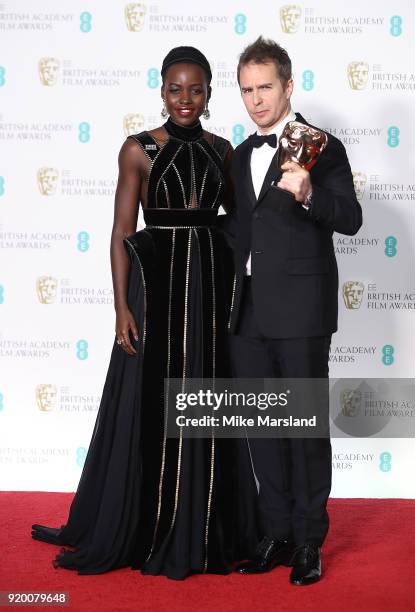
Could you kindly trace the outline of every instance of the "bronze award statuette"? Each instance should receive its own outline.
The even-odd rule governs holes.
[[[282,166],[285,162],[290,161],[297,163],[304,169],[308,171],[314,166],[320,154],[326,146],[328,141],[327,133],[297,121],[290,121],[286,125],[279,139],[279,146],[277,156],[277,166],[279,171],[283,174]],[[280,177],[272,182],[273,187],[290,195],[294,198],[292,193],[277,186]]]
[[[298,121],[289,121],[285,127],[279,139],[279,144],[277,161],[278,169],[282,173],[281,167],[288,161],[292,161],[300,165],[305,170],[310,170],[316,162],[320,154],[326,146],[328,141],[327,134]],[[279,179],[273,182],[273,186],[288,194],[289,192],[277,186]]]
[[[287,123],[279,139],[278,166],[280,170],[283,164],[288,161],[292,161],[297,163],[304,169],[309,170],[313,167],[321,153],[327,145],[328,138],[326,133],[297,121],[292,121]]]

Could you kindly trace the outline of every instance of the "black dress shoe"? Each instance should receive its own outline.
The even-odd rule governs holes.
[[[293,554],[293,546],[288,540],[277,540],[266,536],[260,543],[252,560],[239,564],[235,569],[238,573],[245,574],[255,574],[268,572],[278,565],[282,565],[289,566],[291,558]]]
[[[317,545],[310,544],[296,547],[293,555],[291,561],[293,568],[291,572],[290,579],[290,583],[300,586],[308,585],[318,581],[321,577],[321,560],[320,549]]]
[[[32,538],[36,540],[42,541],[48,543],[60,545],[66,544],[61,537],[62,528],[53,528],[37,524],[32,524]]]

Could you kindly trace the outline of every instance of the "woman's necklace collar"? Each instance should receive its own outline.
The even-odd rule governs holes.
[[[193,126],[187,127],[181,126],[172,121],[173,120],[169,117],[166,122],[163,126],[166,130],[168,134],[178,139],[185,141],[195,141],[199,139],[203,138],[203,129],[201,124],[199,120]]]

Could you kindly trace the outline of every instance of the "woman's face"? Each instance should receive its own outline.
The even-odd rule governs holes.
[[[196,64],[190,63],[177,63],[169,67],[165,75],[165,79],[161,91],[161,96],[165,99],[166,108],[172,120],[176,123],[185,127],[193,125],[200,117],[210,96],[210,86],[208,86],[206,74],[204,70]]]

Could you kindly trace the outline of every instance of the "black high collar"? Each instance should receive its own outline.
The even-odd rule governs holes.
[[[179,125],[172,121],[170,117],[169,117],[166,122],[163,126],[166,130],[168,134],[178,139],[185,141],[195,141],[199,139],[203,138],[203,129],[201,124],[199,120],[192,126],[188,127],[184,127]]]

